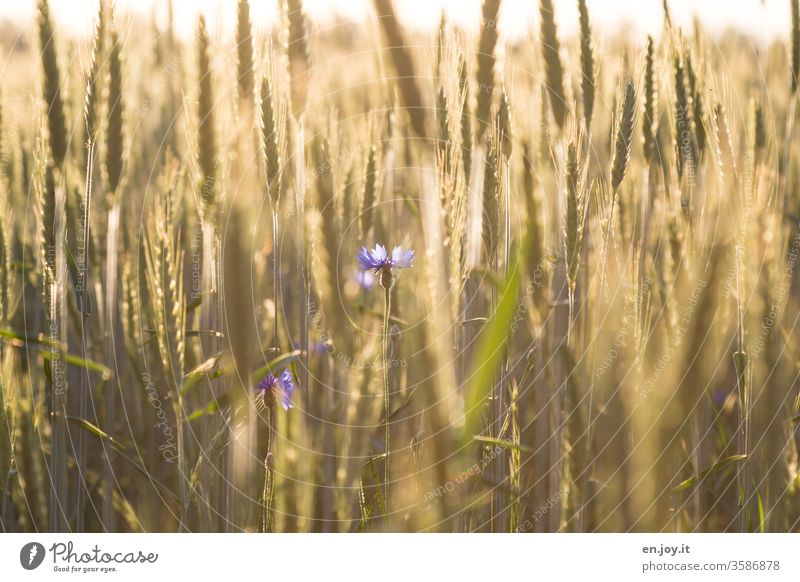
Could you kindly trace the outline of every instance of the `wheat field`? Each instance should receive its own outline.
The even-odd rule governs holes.
[[[110,0],[98,0],[92,36],[79,39],[58,27],[47,0],[36,1],[33,26],[0,34],[0,465],[0,532],[424,532],[800,532],[800,333],[800,164],[796,110],[800,72],[799,0],[785,0],[792,36],[763,43],[734,31],[712,35],[700,19],[688,30],[672,23],[668,0],[651,0],[664,19],[659,34],[601,36],[584,0],[578,0],[577,34],[558,30],[555,15],[568,0],[541,0],[527,37],[509,42],[498,27],[501,0],[483,0],[479,32],[462,31],[444,18],[434,35],[406,30],[397,15],[403,0],[373,0],[369,22],[314,23],[299,0],[276,0],[282,19],[266,29],[251,19],[249,0],[236,0],[236,34],[224,37],[212,17],[197,19],[191,39],[176,34],[170,8],[166,24],[117,11]]]

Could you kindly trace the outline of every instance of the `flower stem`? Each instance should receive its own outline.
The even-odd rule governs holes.
[[[384,475],[384,496],[386,511],[386,518],[389,519],[389,478],[390,444],[390,394],[389,371],[389,355],[388,348],[390,328],[391,296],[391,285],[385,285],[385,307],[383,331],[382,337],[383,359],[384,398],[385,414],[385,452]]]
[[[259,522],[259,531],[262,533],[271,533],[274,529],[273,511],[274,501],[274,473],[271,465],[274,461],[272,454],[272,445],[274,440],[275,426],[275,414],[274,405],[271,401],[266,407],[267,421],[268,426],[267,433],[267,450],[264,462],[264,485],[262,494],[261,505],[262,516]]]

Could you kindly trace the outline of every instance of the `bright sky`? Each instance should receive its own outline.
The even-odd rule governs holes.
[[[673,21],[689,27],[695,13],[712,33],[731,25],[764,41],[778,35],[787,36],[790,28],[790,0],[669,0]],[[607,33],[614,33],[621,26],[632,27],[641,33],[658,32],[662,25],[662,0],[587,0],[593,25]],[[446,11],[450,21],[466,29],[476,30],[480,19],[481,0],[395,0],[395,6],[406,25],[424,29],[435,29],[442,9]],[[231,36],[235,20],[236,0],[174,0],[176,26],[180,35],[193,34],[198,12],[204,13],[216,34]],[[348,19],[361,19],[371,15],[370,0],[304,0],[304,6],[316,25],[323,26],[337,13]],[[51,0],[51,11],[62,26],[77,34],[90,32],[98,0]],[[525,34],[535,22],[538,2],[534,0],[505,0],[502,7],[500,27],[504,35],[515,38]],[[0,0],[0,18],[9,17],[18,22],[24,23],[33,17],[35,0]],[[252,0],[251,13],[256,29],[268,28],[276,18],[278,0]],[[562,31],[570,32],[577,26],[577,0],[554,0],[556,14]],[[166,0],[115,0],[119,11],[150,15],[155,4],[162,15],[166,10]]]

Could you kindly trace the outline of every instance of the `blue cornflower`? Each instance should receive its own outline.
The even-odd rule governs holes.
[[[272,395],[275,399],[280,401],[285,411],[293,407],[292,400],[292,395],[296,388],[293,382],[292,374],[289,369],[285,369],[277,376],[268,373],[257,385],[255,389],[265,397]]]
[[[382,272],[389,271],[394,268],[411,268],[416,253],[411,249],[405,250],[398,246],[394,247],[390,257],[385,247],[378,244],[374,250],[370,250],[363,246],[357,256],[361,269],[368,271],[372,270],[377,274]]]

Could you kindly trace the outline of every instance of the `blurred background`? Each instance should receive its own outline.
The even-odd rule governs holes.
[[[788,34],[790,27],[788,3],[782,0],[672,0],[670,7],[676,23],[683,27],[691,27],[694,18],[698,18],[710,32],[718,32],[728,27],[733,27],[763,41]],[[593,26],[604,33],[615,32],[621,27],[632,28],[638,33],[657,33],[662,25],[661,0],[588,0],[587,5],[593,17]],[[443,9],[451,23],[471,32],[477,31],[480,21],[480,0],[402,0],[398,5],[398,16],[404,25],[426,31],[434,30]],[[203,13],[212,23],[210,32],[217,37],[231,34],[234,28],[237,4],[229,0],[174,0],[175,29],[184,39],[193,35],[197,13]],[[330,25],[338,19],[351,20],[363,19],[371,16],[370,0],[308,0],[304,7],[316,26]],[[55,20],[77,36],[91,33],[96,2],[92,0],[63,0],[53,3],[52,12]],[[513,40],[530,33],[538,8],[537,3],[529,0],[507,0],[501,8],[501,33]],[[167,0],[117,0],[118,13],[155,14],[160,24],[166,24],[168,5]],[[29,25],[33,20],[35,3],[4,0],[0,5],[0,18],[21,27]],[[577,26],[577,3],[572,0],[555,0],[556,18],[559,29],[565,33],[574,31]],[[271,27],[277,19],[276,2],[255,2],[251,8],[254,29],[263,31]]]

